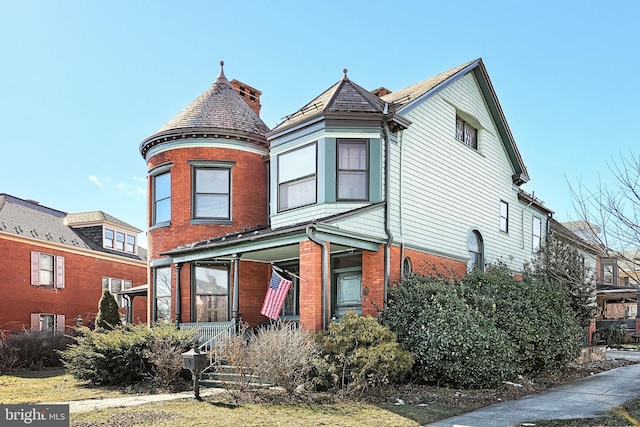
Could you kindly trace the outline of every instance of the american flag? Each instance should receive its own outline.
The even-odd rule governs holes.
[[[263,304],[261,311],[261,314],[275,320],[279,317],[283,304],[289,289],[292,282],[283,278],[279,274],[272,270],[272,274],[268,289]]]

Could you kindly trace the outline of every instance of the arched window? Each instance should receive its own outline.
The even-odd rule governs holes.
[[[474,230],[468,236],[468,249],[470,258],[468,262],[468,272],[477,269],[484,270],[484,254],[483,241],[481,236],[479,232]]]
[[[403,261],[403,275],[405,279],[407,279],[411,276],[412,272],[412,265],[411,260],[409,257],[405,257]]]

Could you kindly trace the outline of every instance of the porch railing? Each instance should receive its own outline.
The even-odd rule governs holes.
[[[180,323],[179,328],[185,330],[195,330],[198,337],[200,345],[198,347],[199,352],[207,354],[209,359],[208,367],[203,370],[203,373],[209,370],[214,365],[213,349],[220,340],[232,337],[236,333],[235,322],[233,321],[221,322],[185,323]]]

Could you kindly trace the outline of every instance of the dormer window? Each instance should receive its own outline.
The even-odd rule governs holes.
[[[472,148],[477,150],[478,146],[477,139],[477,129],[460,117],[456,115],[456,139],[457,139]]]
[[[118,251],[136,254],[136,236],[125,232],[104,227],[103,236],[103,247],[110,249],[114,249]]]

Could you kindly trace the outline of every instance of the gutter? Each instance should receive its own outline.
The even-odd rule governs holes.
[[[327,300],[329,295],[328,288],[328,284],[329,250],[326,241],[319,239],[312,234],[311,227],[306,227],[306,236],[313,242],[321,246],[322,246],[322,257],[321,266],[322,270],[321,274],[322,286],[322,329],[326,330],[328,326],[330,304]]]

